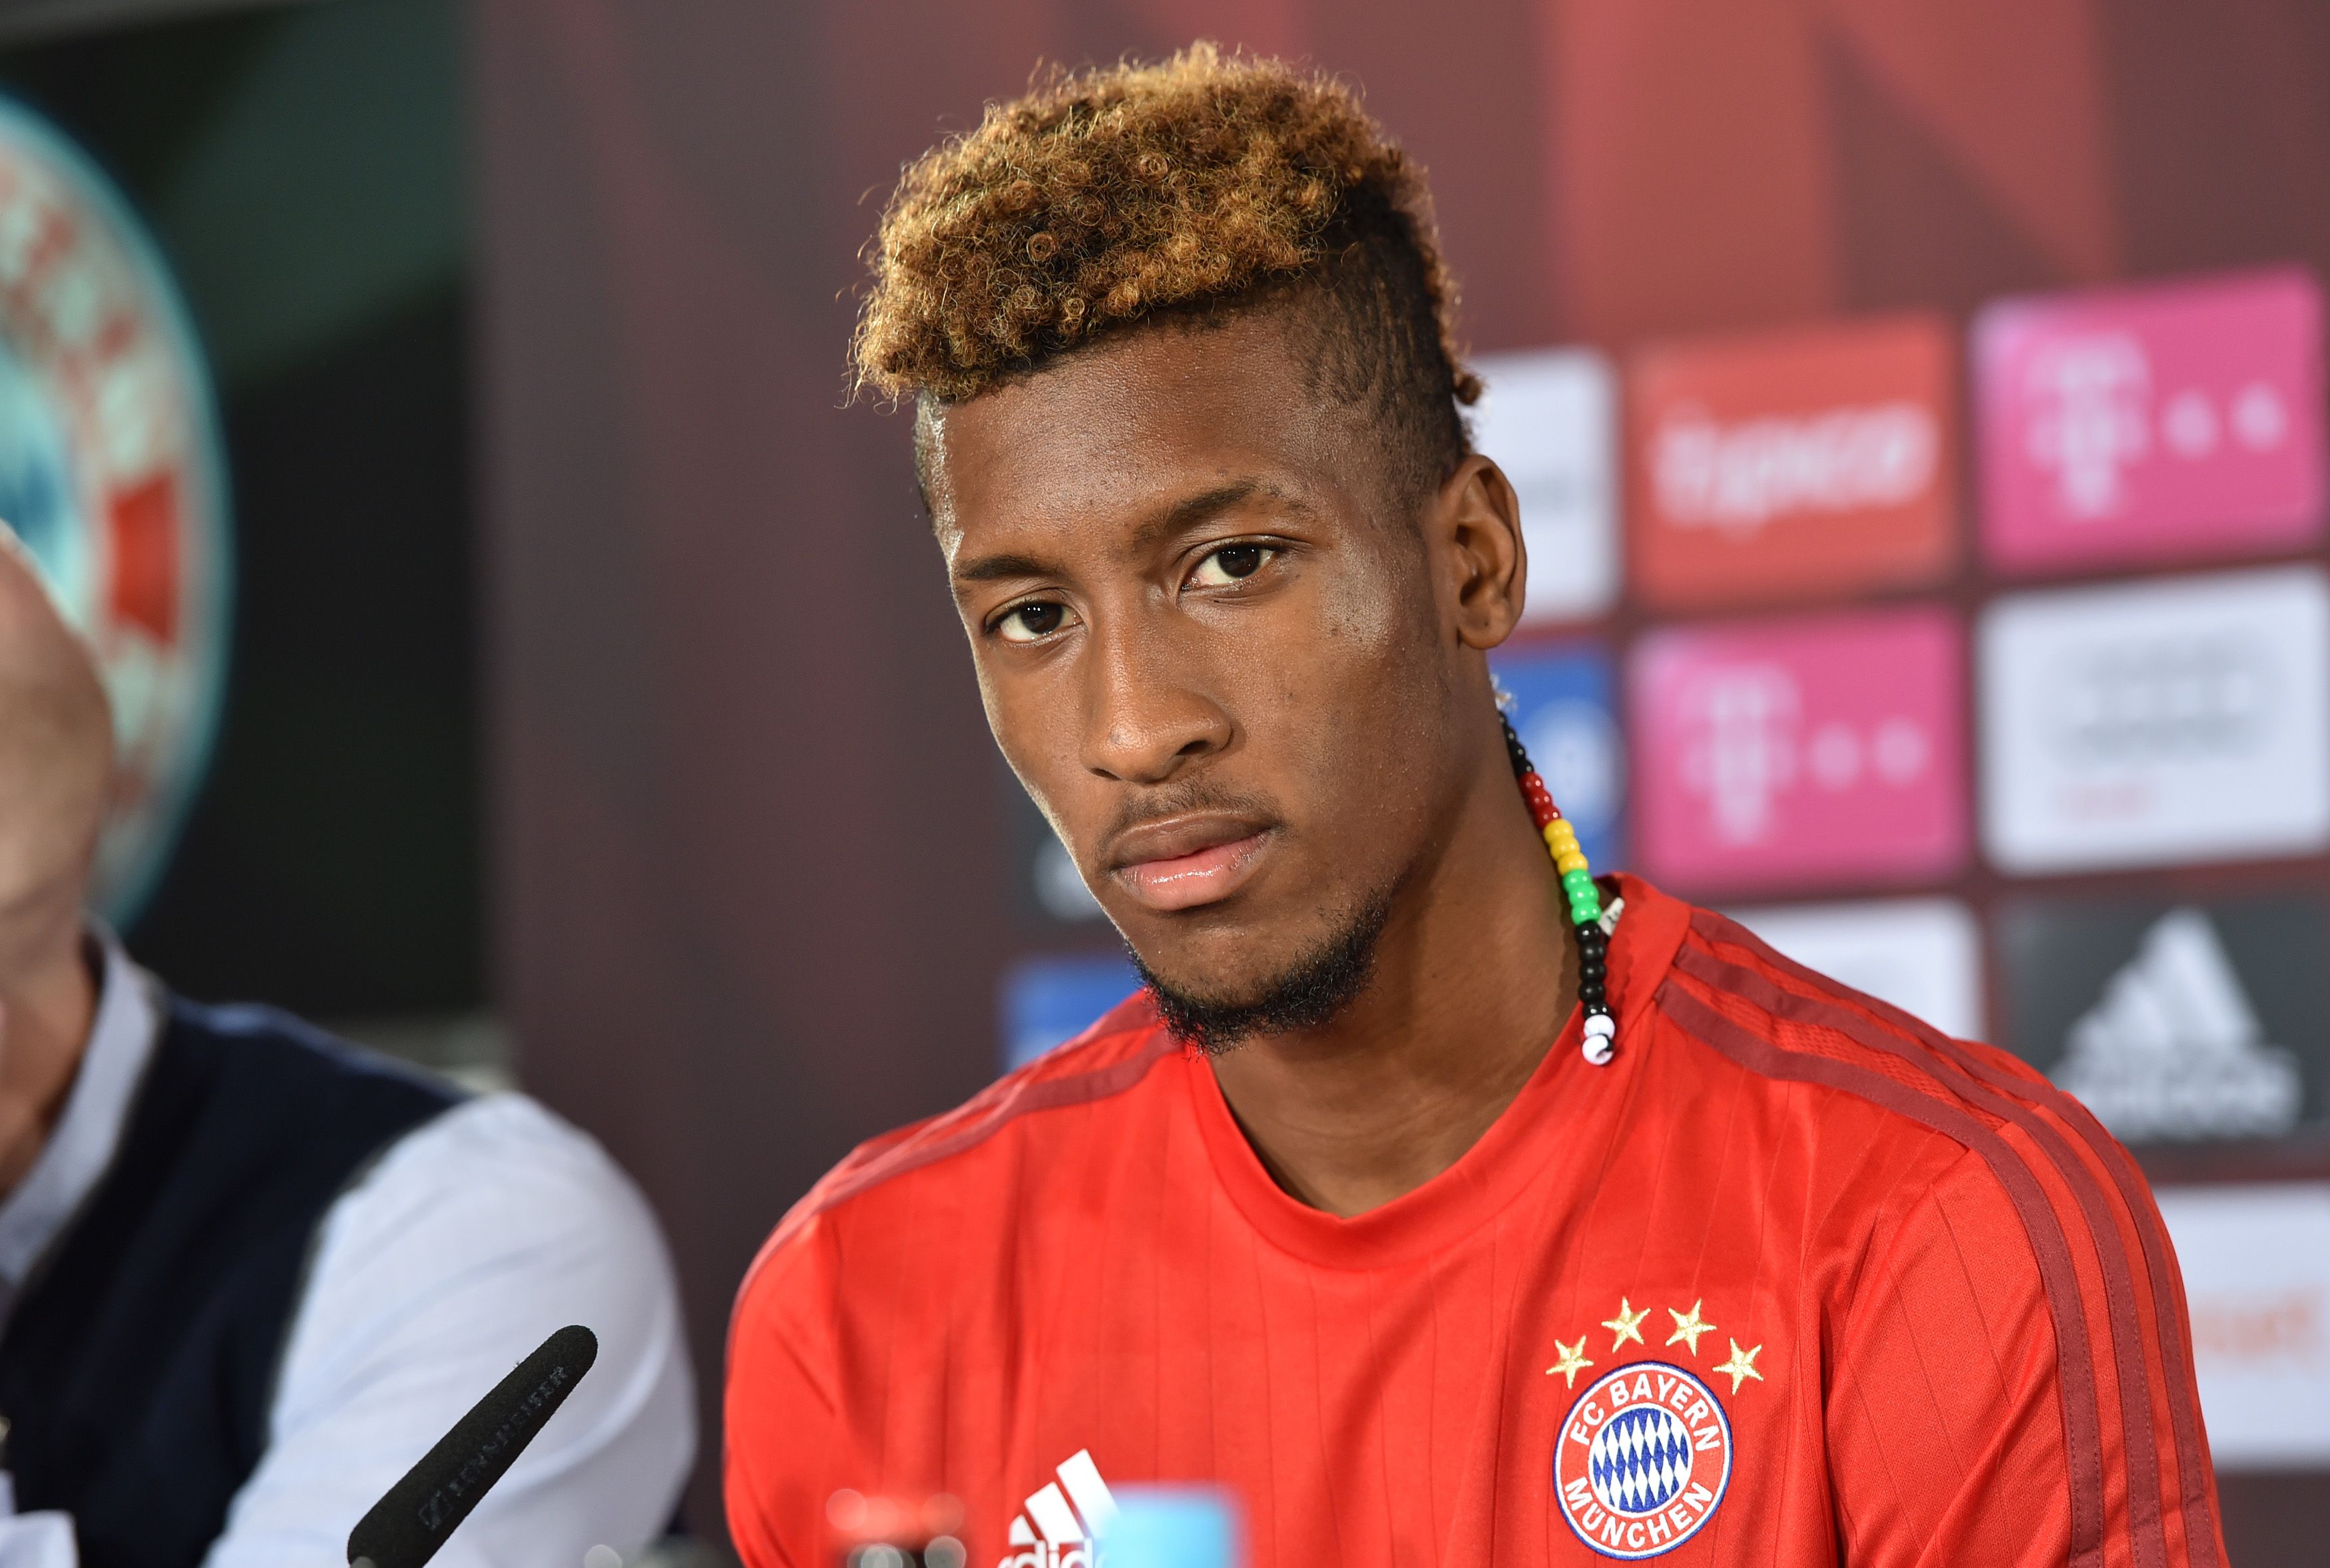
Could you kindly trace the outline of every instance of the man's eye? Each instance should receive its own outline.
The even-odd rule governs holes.
[[[1273,547],[1258,544],[1238,544],[1214,551],[1201,562],[1191,579],[1193,585],[1204,587],[1227,586],[1252,576],[1264,562],[1277,553]]]
[[[1007,612],[997,624],[998,634],[1006,641],[1024,643],[1042,639],[1068,624],[1068,612],[1066,606],[1055,601],[1037,601],[1018,606]]]

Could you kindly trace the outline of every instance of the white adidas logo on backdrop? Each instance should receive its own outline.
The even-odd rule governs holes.
[[[2268,1043],[2214,928],[2203,911],[2183,906],[2165,914],[2145,933],[2134,958],[2107,982],[2100,998],[2071,1025],[2065,1055],[2053,1071],[2055,1083],[2084,1102],[2116,1137],[2126,1141],[2276,1136],[2289,1131],[2300,1118],[2302,1082],[2294,1053]]]

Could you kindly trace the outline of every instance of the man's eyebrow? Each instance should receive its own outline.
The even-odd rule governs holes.
[[[959,582],[977,582],[1015,578],[1061,576],[1063,569],[1056,563],[1030,555],[1004,553],[981,557],[956,567],[951,575]]]
[[[1142,554],[1162,543],[1200,524],[1264,490],[1262,481],[1247,478],[1232,481],[1181,500],[1136,529],[1126,543],[1127,553]]]
[[[1254,496],[1274,489],[1260,480],[1249,478],[1229,482],[1182,499],[1134,529],[1125,542],[1124,553],[1140,555]],[[1063,563],[1024,553],[1001,553],[980,557],[954,568],[951,575],[956,583],[964,584],[1009,579],[1060,577],[1067,573]]]

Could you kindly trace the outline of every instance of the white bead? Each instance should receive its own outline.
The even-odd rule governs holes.
[[[1598,1036],[1614,1039],[1615,1032],[1615,1019],[1605,1014],[1591,1014],[1584,1019],[1584,1032],[1587,1037]]]
[[[1588,1035],[1583,1043],[1582,1052],[1586,1061],[1596,1066],[1606,1065],[1612,1059],[1614,1054],[1613,1043],[1609,1037]]]

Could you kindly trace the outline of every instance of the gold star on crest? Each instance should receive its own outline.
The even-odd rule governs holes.
[[[1557,1338],[1555,1342],[1561,1357],[1555,1365],[1547,1369],[1548,1376],[1558,1373],[1565,1375],[1566,1386],[1574,1388],[1574,1381],[1577,1372],[1595,1365],[1582,1354],[1586,1340],[1583,1335],[1574,1345],[1565,1345]]]
[[[1755,1369],[1754,1361],[1763,1348],[1761,1345],[1743,1351],[1735,1338],[1729,1341],[1731,1355],[1729,1360],[1713,1368],[1718,1374],[1730,1374],[1733,1384],[1733,1393],[1737,1394],[1745,1378],[1764,1381],[1762,1374]]]
[[[1649,1309],[1630,1311],[1630,1302],[1624,1297],[1616,1318],[1603,1321],[1601,1326],[1614,1332],[1613,1354],[1629,1338],[1639,1344],[1645,1343],[1639,1325],[1649,1314]]]
[[[1667,1309],[1675,1325],[1675,1331],[1664,1343],[1668,1345],[1687,1341],[1691,1355],[1696,1355],[1698,1339],[1701,1335],[1713,1329],[1716,1326],[1702,1319],[1700,1316],[1703,1299],[1695,1302],[1688,1315],[1671,1308]]]

